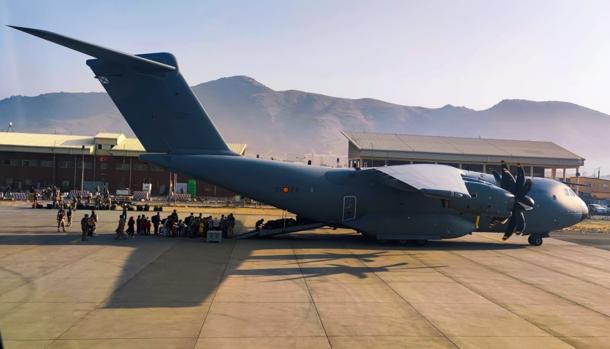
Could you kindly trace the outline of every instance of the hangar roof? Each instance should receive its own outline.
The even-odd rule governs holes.
[[[0,132],[0,151],[7,151],[28,152],[43,153],[65,153],[72,154],[76,153],[80,154],[84,151],[86,153],[94,153],[96,144],[110,145],[107,152],[113,155],[130,156],[136,156],[146,151],[137,138],[127,138],[124,134],[118,133],[99,133],[94,136],[88,136],[57,134],[29,133],[7,132]],[[237,154],[244,155],[246,148],[246,144],[229,143],[229,148]]]
[[[402,153],[403,157],[426,158],[434,159],[443,156],[449,160],[477,161],[486,162],[495,162],[499,159],[509,161],[519,161],[523,163],[538,163],[552,165],[584,165],[584,158],[552,142],[540,141],[454,137],[397,134],[348,132],[343,133],[349,141],[360,153],[375,157],[398,157]]]

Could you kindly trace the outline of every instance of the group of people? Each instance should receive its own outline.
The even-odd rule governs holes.
[[[86,193],[83,197],[79,194],[75,195],[68,193],[62,193],[58,187],[53,186],[45,188],[41,190],[37,190],[32,187],[30,190],[32,204],[32,208],[42,208],[42,206],[39,202],[39,200],[49,200],[52,208],[66,208],[70,207],[73,209],[84,207],[92,207],[96,209],[110,208],[113,202],[109,191],[106,187],[102,188],[96,186],[94,193]]]
[[[159,212],[149,218],[144,215],[139,215],[136,219],[132,216],[127,219],[127,212],[125,209],[120,216],[118,225],[115,231],[116,232],[115,239],[123,239],[132,238],[136,235],[155,235],[169,237],[191,237],[189,238],[201,237],[205,238],[209,230],[220,230],[225,238],[233,237],[234,233],[235,221],[234,214],[222,215],[220,219],[216,219],[211,216],[203,217],[201,213],[196,217],[193,212],[182,220],[175,209],[167,218],[162,219]]]
[[[66,227],[71,227],[73,211],[71,206],[66,209],[62,208],[59,209],[56,217],[57,223],[57,231],[60,232],[60,228],[64,233],[66,231]]]
[[[94,210],[92,210],[90,215],[85,213],[81,221],[81,240],[84,241],[88,239],[88,237],[95,235],[96,227],[97,227],[98,217]],[[68,206],[66,210],[61,206],[58,211],[56,216],[57,226],[57,232],[66,232],[66,228],[72,225],[73,210],[71,206]]]

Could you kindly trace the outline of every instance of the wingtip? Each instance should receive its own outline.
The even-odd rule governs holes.
[[[6,25],[6,26],[23,32],[30,33],[40,31],[39,29],[25,27],[12,25]]]

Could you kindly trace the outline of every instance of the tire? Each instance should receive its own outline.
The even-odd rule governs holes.
[[[542,245],[543,241],[543,239],[541,235],[530,235],[528,238],[528,243],[533,246],[538,246]]]

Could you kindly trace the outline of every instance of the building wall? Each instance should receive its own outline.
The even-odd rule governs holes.
[[[26,190],[32,187],[38,188],[48,186],[56,185],[64,190],[80,189],[83,163],[84,163],[84,181],[85,187],[91,189],[96,183],[102,185],[107,184],[109,190],[113,192],[117,189],[129,188],[133,190],[142,190],[142,183],[153,183],[153,196],[167,194],[170,178],[170,173],[159,166],[141,161],[137,157],[129,156],[95,155],[63,154],[0,151],[0,188],[11,186],[13,190]],[[232,191],[197,180],[197,195],[223,197],[235,195]],[[178,173],[178,182],[186,182],[191,178]]]
[[[602,200],[606,200],[610,199],[610,180],[598,178],[584,177],[572,177],[567,180],[571,183],[577,183],[579,193],[582,193],[594,199]]]

